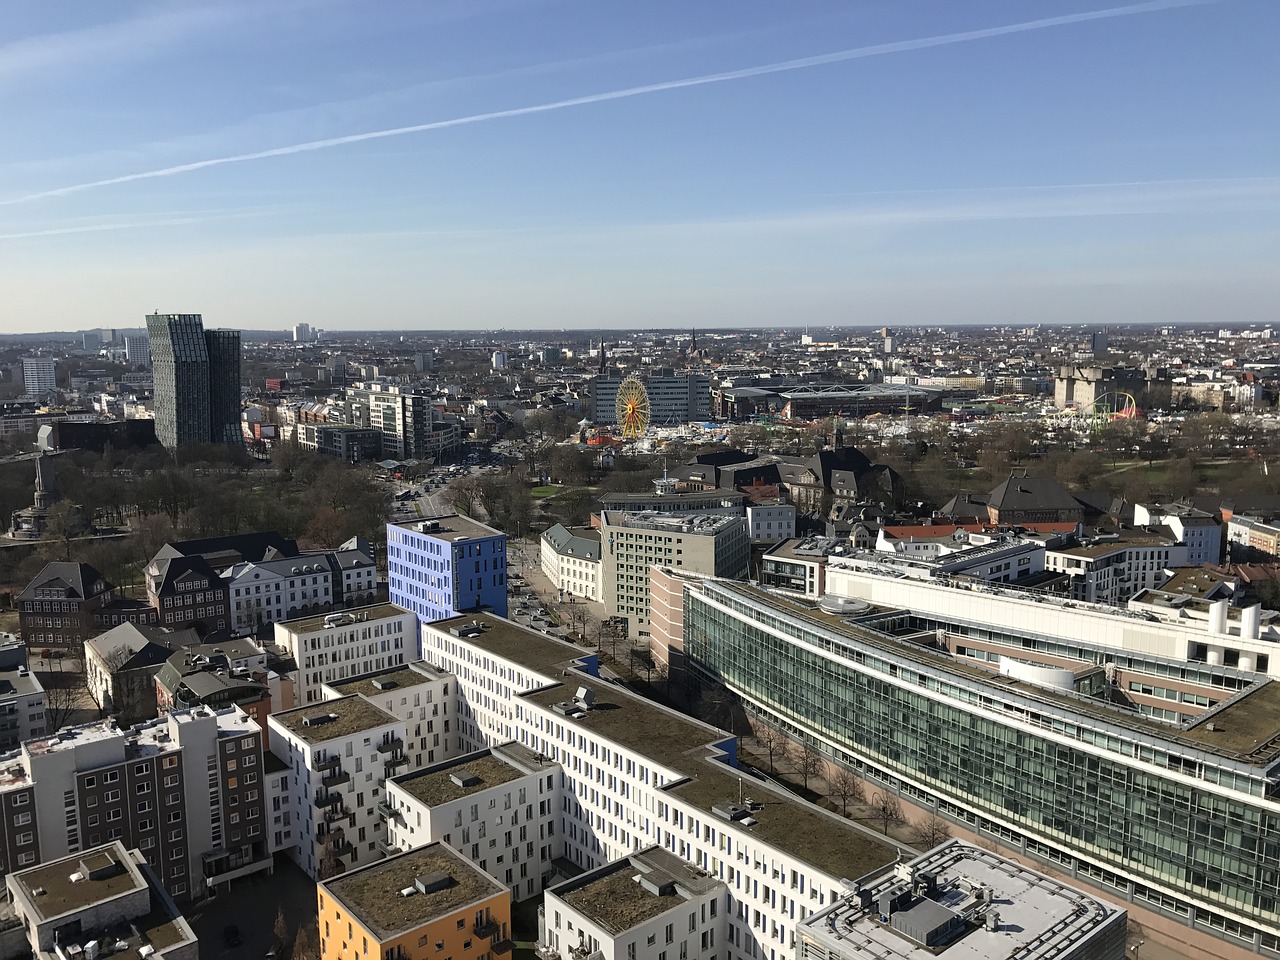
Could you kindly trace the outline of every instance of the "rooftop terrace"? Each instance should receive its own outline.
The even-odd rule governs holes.
[[[316,703],[271,715],[270,720],[279,724],[307,743],[314,744],[329,741],[396,722],[396,718],[361,697],[349,696],[341,699]],[[327,716],[331,718],[317,724],[304,722],[310,718]]]
[[[505,888],[442,843],[434,843],[349,872],[321,884],[320,891],[338,901],[361,923],[383,942],[483,900],[506,892]],[[439,890],[402,897],[397,892],[414,887],[415,879],[440,871],[452,878],[452,883]]]

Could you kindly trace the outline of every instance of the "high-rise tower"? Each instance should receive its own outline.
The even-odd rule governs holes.
[[[168,449],[207,443],[237,443],[241,441],[240,412],[240,334],[234,331],[204,331],[201,314],[147,315],[147,327],[153,367],[155,426],[158,439]]]

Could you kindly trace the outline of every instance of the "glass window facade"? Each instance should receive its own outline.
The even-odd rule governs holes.
[[[912,793],[970,821],[982,814],[1010,828],[1017,842],[1079,853],[1149,885],[1189,904],[1196,924],[1222,910],[1253,920],[1260,935],[1280,933],[1280,806],[1265,795],[1270,784],[1262,770],[1232,770],[1232,763],[1190,754],[1176,741],[1146,741],[1065,705],[1053,714],[999,690],[999,684],[939,669],[931,659],[914,658],[905,644],[900,656],[821,620],[787,612],[759,592],[729,584],[707,583],[687,591],[685,615],[685,652],[702,672],[719,679],[760,709],[820,743],[840,759],[918,784]]]

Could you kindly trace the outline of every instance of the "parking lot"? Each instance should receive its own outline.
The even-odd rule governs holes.
[[[278,858],[273,875],[260,874],[234,883],[230,892],[196,904],[179,905],[199,938],[201,960],[264,959],[275,945],[273,930],[277,910],[282,908],[292,937],[301,923],[316,926],[316,884],[287,859]],[[224,929],[233,923],[238,929],[243,943],[237,947],[228,947],[224,940]]]

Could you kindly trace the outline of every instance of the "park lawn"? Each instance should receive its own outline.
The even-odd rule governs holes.
[[[546,499],[555,496],[564,491],[564,487],[553,485],[534,486],[531,490],[531,496],[535,499]]]

